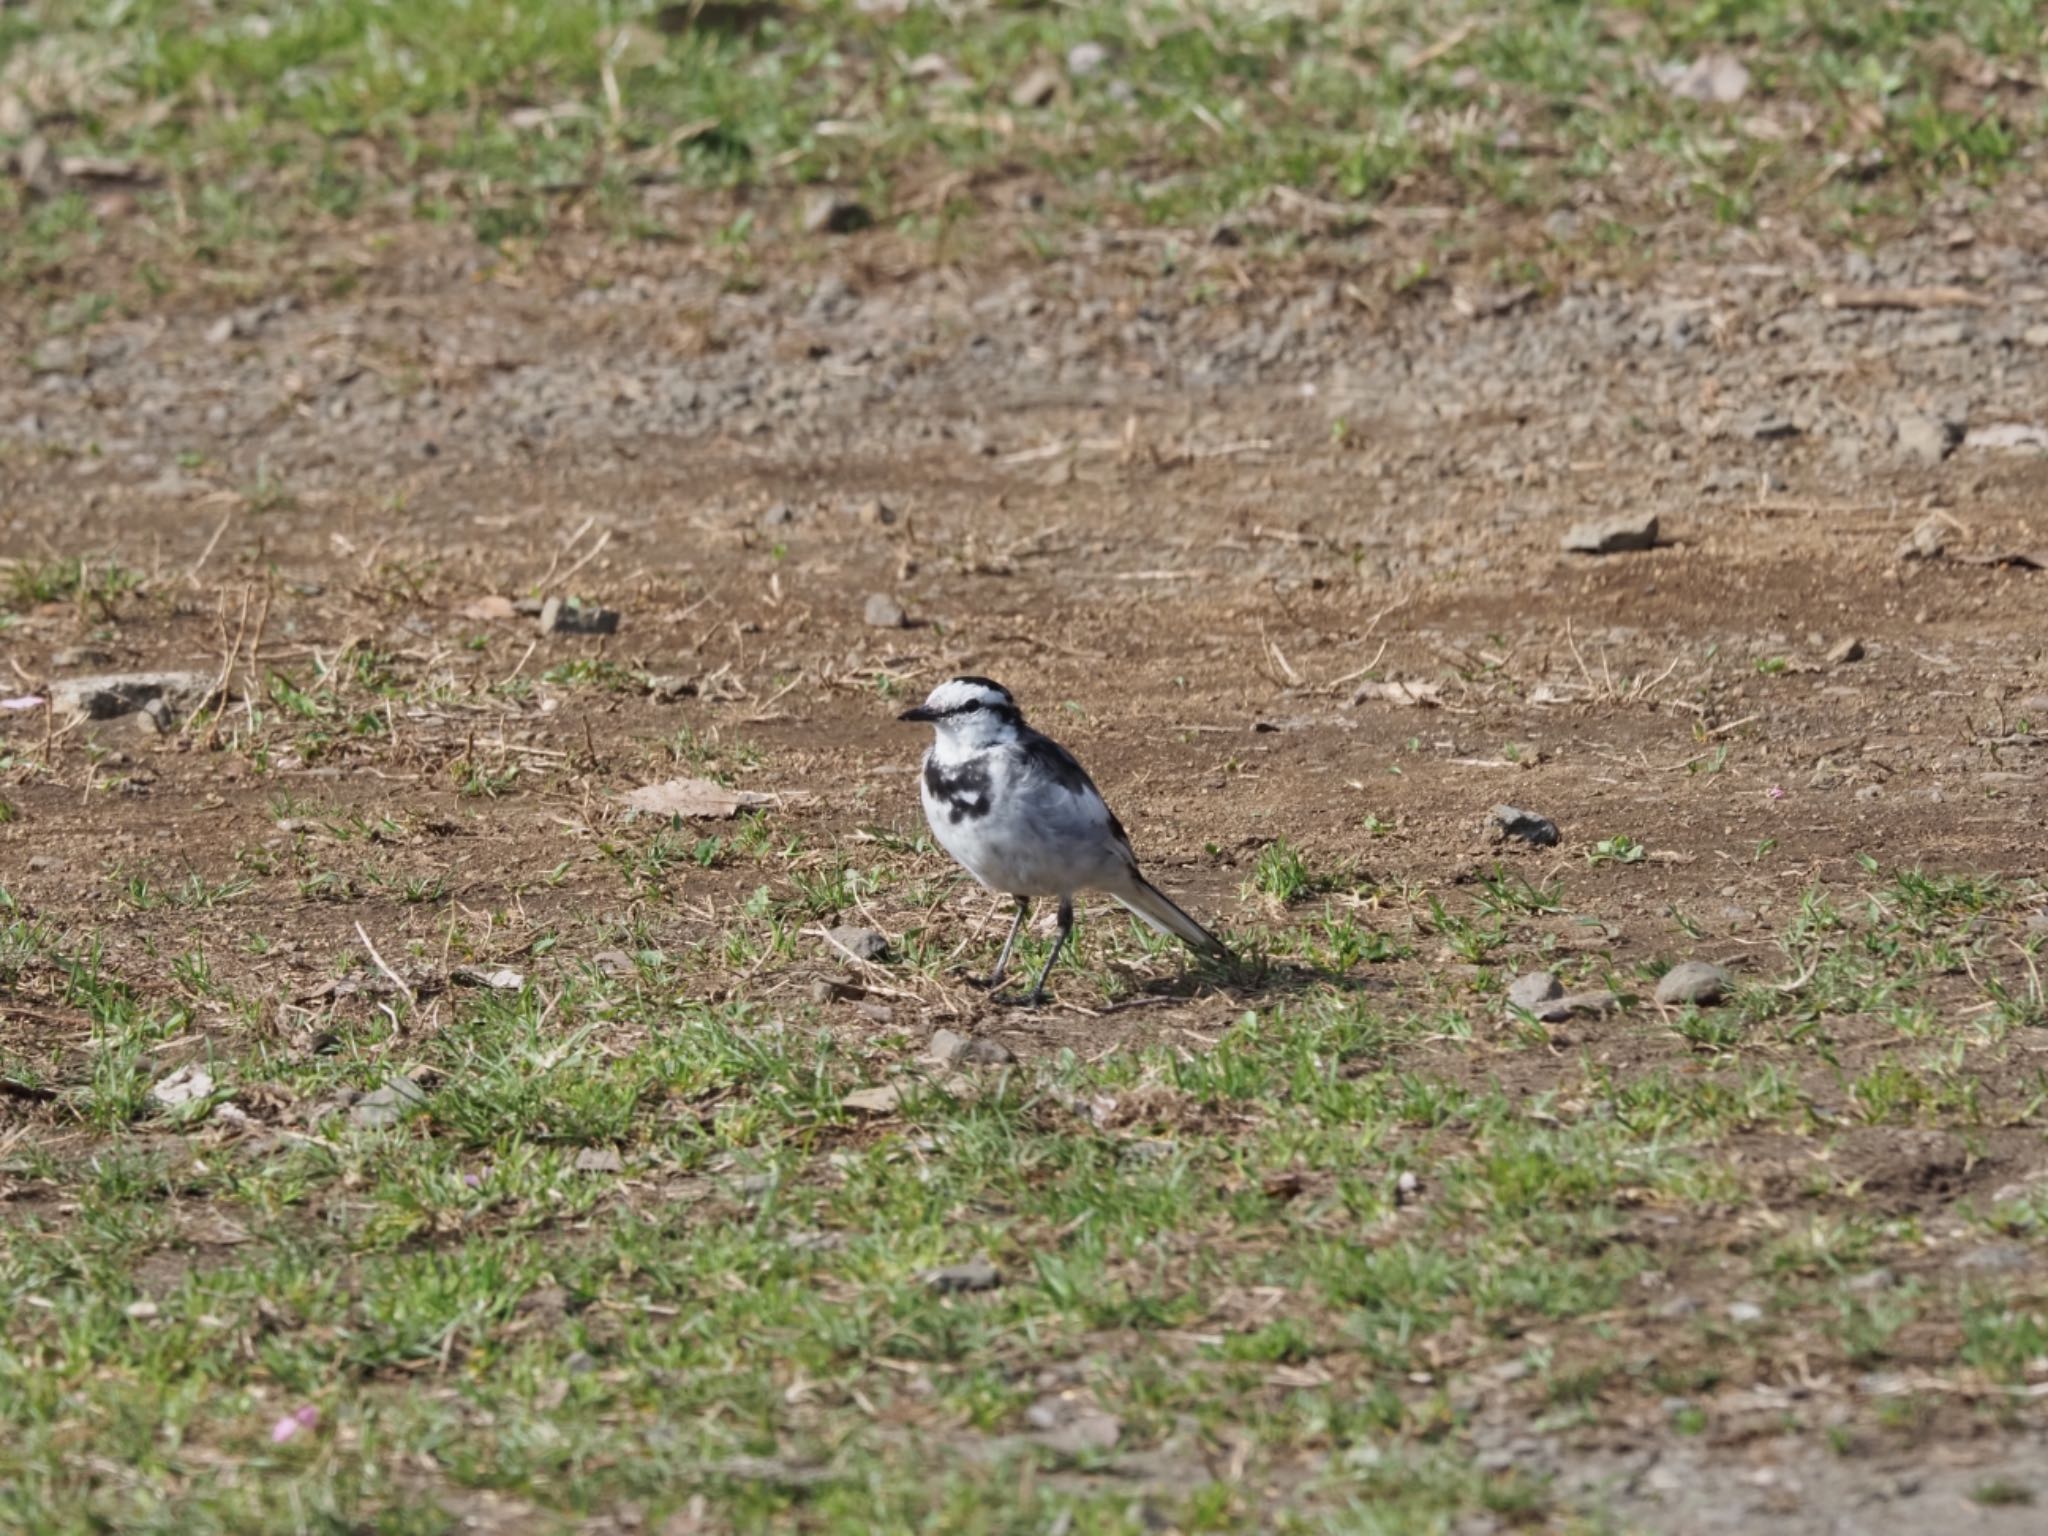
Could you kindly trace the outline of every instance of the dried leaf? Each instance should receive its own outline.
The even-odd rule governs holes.
[[[637,813],[687,818],[726,819],[742,810],[777,803],[778,799],[794,798],[733,789],[701,778],[679,778],[640,787],[625,795],[625,805]]]

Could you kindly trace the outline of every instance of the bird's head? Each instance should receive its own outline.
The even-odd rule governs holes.
[[[941,736],[965,744],[981,744],[1015,730],[1022,722],[1022,715],[1008,690],[990,679],[965,675],[947,680],[936,686],[921,705],[903,712],[898,718],[904,722],[931,723]]]

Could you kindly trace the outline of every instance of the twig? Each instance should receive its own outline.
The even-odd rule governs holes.
[[[354,924],[356,933],[377,969],[394,984],[411,1007],[417,1007],[417,999],[412,989],[385,962],[369,938],[360,921]]]
[[[564,586],[582,569],[604,549],[612,536],[612,530],[607,528],[600,535],[591,548],[557,579],[557,585]]]
[[[234,516],[234,510],[232,507],[223,517],[200,555],[188,570],[187,581],[196,580],[197,575],[205,565],[226,531]]]
[[[1915,310],[1957,307],[1980,309],[1991,307],[1991,299],[1973,290],[1947,285],[1929,286],[1827,290],[1820,296],[1823,307],[1831,309],[1870,310],[1898,309]]]
[[[225,649],[221,673],[207,699],[214,702],[214,710],[204,747],[210,751],[216,745],[233,668],[241,652],[242,644],[247,632],[249,589],[245,584],[242,592],[236,633],[233,643]],[[223,623],[221,633],[225,638],[225,627]]]

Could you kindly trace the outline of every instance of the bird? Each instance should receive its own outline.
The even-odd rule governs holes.
[[[1012,1000],[1033,1008],[1044,1001],[1046,982],[1072,932],[1076,892],[1105,892],[1155,929],[1178,938],[1200,954],[1226,959],[1230,952],[1219,939],[1144,878],[1124,828],[1072,752],[1028,725],[1008,688],[982,676],[957,676],[937,684],[922,704],[902,712],[898,720],[933,725],[936,737],[922,760],[920,803],[939,844],[986,889],[1016,899],[1015,916],[992,973],[971,983],[995,993],[1005,979],[1015,943],[1036,898],[1058,898],[1058,929],[1054,946],[1029,995]]]

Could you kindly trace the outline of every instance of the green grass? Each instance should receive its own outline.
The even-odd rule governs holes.
[[[204,942],[148,974],[115,974],[96,938],[0,911],[0,985],[87,1021],[80,1040],[0,1055],[0,1077],[53,1091],[75,1134],[10,1144],[0,1174],[30,1192],[0,1230],[0,1522],[27,1532],[117,1528],[442,1530],[486,1496],[553,1529],[631,1503],[658,1521],[693,1504],[738,1529],[1142,1530],[1426,1530],[1482,1512],[1563,1529],[1597,1516],[1531,1474],[1490,1471],[1469,1449],[1473,1383],[1511,1365],[1531,1412],[1559,1425],[1659,1409],[1684,1433],[1707,1429],[1714,1383],[1752,1376],[1777,1339],[1836,1369],[1924,1368],[1926,1329],[1952,1329],[1954,1369],[2007,1384],[2031,1381],[2048,1342],[2039,1299],[2001,1275],[1944,1272],[1851,1293],[1843,1281],[1881,1266],[1921,1267],[1931,1237],[1910,1207],[1884,1209],[1815,1169],[1806,1204],[1755,1228],[1727,1221],[1760,1197],[1725,1147],[1763,1134],[1822,1147],[1859,1125],[1981,1128],[2031,1123],[2044,1092],[2037,1067],[1986,1092],[1984,1070],[2021,1026],[1965,1000],[2023,988],[1997,930],[2033,894],[1981,878],[1874,878],[1854,924],[1813,895],[1783,937],[1804,984],[1737,996],[1706,1072],[1676,1045],[1662,1066],[1621,1073],[1515,1032],[1489,1043],[1470,1026],[1494,981],[1375,997],[1330,974],[1300,992],[1260,995],[1198,1052],[1162,1045],[1041,1059],[923,1087],[880,1122],[845,1107],[856,1086],[917,1081],[903,1034],[847,1032],[820,1006],[696,1000],[737,963],[759,974],[850,898],[920,912],[930,848],[899,843],[863,866],[807,849],[763,818],[702,842],[668,829],[607,851],[602,877],[629,891],[710,871],[763,883],[701,944],[602,922],[536,939],[519,989],[325,1004],[318,1051],[262,1027],[224,1035],[209,1019],[266,1016],[263,998],[236,996],[232,952]],[[1503,972],[1541,959],[1538,925],[1571,908],[1571,879],[1535,887],[1498,872],[1451,908],[1384,901],[1369,927],[1397,951],[1483,931]],[[1738,1327],[1718,1302],[1661,1344],[1653,1378],[1639,1382],[1611,1331],[1691,1242],[1764,1316]],[[277,799],[303,848],[386,849],[400,822]],[[200,917],[299,877],[292,855],[270,874],[160,888],[144,910]],[[1033,1405],[1057,1390],[1115,1419],[1113,1442],[1063,1445],[1034,1426]],[[349,1100],[402,1072],[424,1087],[424,1106],[387,1129],[352,1125]],[[290,1106],[294,1133],[213,1137],[223,1106]],[[943,963],[944,945],[907,923],[891,984],[914,987]],[[924,1274],[984,1254],[1002,1273],[995,1290],[937,1295]],[[211,1101],[168,1110],[151,1088],[187,1060],[213,1073]],[[1145,963],[1139,940],[1110,923],[1089,965]],[[1848,1063],[1835,1037],[1889,1025],[1898,1048]],[[1333,944],[1328,910],[1272,936],[1280,950]],[[1550,1076],[1535,1098],[1495,1080],[1533,1051]],[[2031,1231],[2032,1197],[1985,1210],[1991,1231]],[[622,942],[634,957],[622,970],[575,958]],[[1245,1447],[1234,1476],[1203,1451],[1218,1440]]]
[[[1371,1],[1324,8],[1083,4],[871,15],[846,2],[758,8],[758,27],[685,23],[685,8],[637,0],[435,0],[396,9],[373,0],[314,0],[299,6],[55,0],[0,15],[0,78],[24,81],[54,153],[133,158],[152,175],[133,218],[98,210],[84,193],[0,191],[4,276],[67,289],[88,279],[68,262],[109,247],[147,281],[175,281],[185,262],[251,255],[337,223],[428,220],[512,247],[570,228],[663,239],[681,232],[665,186],[792,191],[827,182],[861,196],[878,218],[942,249],[979,242],[975,174],[1025,170],[1049,185],[1057,219],[1203,226],[1233,218],[1284,250],[1303,227],[1276,187],[1342,205],[1390,202],[1541,211],[1572,183],[1600,182],[1612,194],[1611,238],[1679,211],[1742,224],[1772,210],[1836,232],[1903,209],[1932,182],[1994,180],[2042,128],[2039,99],[1983,83],[2001,63],[2029,71],[2038,60],[2038,16],[2021,0],[1803,6],[1780,0],[1706,6]],[[1655,71],[1717,49],[1736,52],[1752,72],[1749,96],[1732,109],[1674,98]],[[720,243],[739,262],[795,214],[733,202]],[[1044,104],[1013,104],[1020,81],[1050,67],[1060,83]],[[1106,50],[1101,68],[1070,77],[1064,63],[1078,44]],[[80,323],[70,300],[50,323]]]

